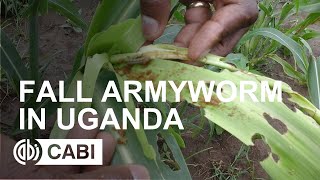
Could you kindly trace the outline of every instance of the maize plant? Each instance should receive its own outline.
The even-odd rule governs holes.
[[[70,107],[76,106],[80,109],[92,106],[96,108],[99,114],[104,112],[105,108],[113,108],[119,118],[121,117],[121,109],[127,107],[133,115],[135,104],[132,99],[127,103],[119,103],[111,99],[104,103],[99,102],[103,94],[105,85],[112,80],[117,80],[119,88],[123,91],[123,80],[137,80],[143,83],[147,80],[153,81],[156,85],[160,80],[171,80],[175,82],[179,82],[187,80],[195,83],[199,81],[219,81],[230,80],[239,86],[240,81],[250,80],[255,82],[268,81],[271,87],[275,80],[239,69],[225,62],[223,58],[213,55],[207,55],[199,61],[221,68],[221,72],[214,72],[201,67],[194,66],[180,62],[188,60],[187,49],[177,47],[170,45],[151,45],[139,49],[145,41],[141,31],[141,23],[139,18],[124,21],[94,35],[84,50],[87,58],[83,60],[84,64],[75,74],[68,91],[67,96],[73,97],[76,80],[83,80],[84,96],[93,97],[93,103],[67,103],[62,105],[65,111]],[[316,158],[320,148],[320,111],[304,97],[291,89],[289,85],[283,83],[283,92],[289,96],[288,101],[296,106],[292,109],[282,102],[255,102],[249,101],[241,102],[238,96],[234,102],[226,103],[215,101],[208,103],[201,102],[192,103],[189,91],[185,89],[181,92],[183,99],[203,109],[207,118],[233,135],[247,145],[253,145],[254,139],[262,139],[270,148],[269,156],[260,163],[272,179],[300,179],[304,178],[311,179],[316,179],[320,171],[319,165],[320,159]],[[131,127],[124,134],[111,128],[105,129],[118,139],[125,138],[127,142],[118,144],[117,151],[113,160],[113,164],[132,163],[141,164],[147,167],[153,179],[166,179],[174,177],[185,179],[191,178],[179,147],[181,139],[174,131],[156,130],[148,131],[136,130]],[[158,152],[157,139],[160,134],[172,151],[177,169],[173,170],[162,161]],[[63,138],[68,134],[55,127],[51,133],[51,138]],[[174,92],[168,88],[167,93],[167,100],[174,102]],[[274,127],[274,122],[281,124],[285,130],[280,130]],[[231,89],[225,88],[223,92],[226,96],[230,95]],[[260,97],[261,89],[257,89],[255,96]],[[153,103],[154,107],[162,108],[160,103]],[[64,118],[66,125],[68,118]]]
[[[145,41],[141,29],[141,21],[139,17],[135,19],[129,19],[138,15],[138,0],[131,0],[113,1],[103,0],[99,5],[87,33],[87,38],[83,46],[79,51],[73,67],[73,71],[68,81],[68,89],[65,97],[76,97],[76,80],[83,80],[83,96],[93,98],[93,103],[79,103],[73,102],[60,104],[63,111],[63,124],[68,124],[69,119],[68,114],[71,107],[75,107],[77,111],[89,107],[94,107],[102,115],[107,108],[112,108],[116,114],[118,120],[122,118],[122,108],[128,108],[133,117],[137,106],[132,97],[127,103],[120,103],[110,97],[105,103],[100,101],[108,81],[117,81],[119,88],[123,94],[123,81],[128,80],[138,80],[143,84],[147,80],[152,81],[155,85],[160,81],[173,81],[179,83],[183,81],[191,81],[195,83],[202,81],[207,82],[211,81],[220,82],[228,80],[237,85],[242,81],[253,81],[260,85],[262,81],[268,81],[271,89],[276,80],[249,72],[227,63],[225,58],[209,54],[199,60],[204,64],[210,65],[218,68],[218,72],[184,63],[189,60],[187,54],[187,49],[181,48],[166,44],[150,45],[141,48]],[[181,95],[182,99],[202,109],[206,118],[230,133],[245,144],[250,146],[254,145],[254,140],[261,139],[269,148],[268,157],[260,162],[262,166],[272,179],[317,179],[320,171],[318,154],[320,150],[320,111],[314,104],[318,103],[319,99],[312,99],[313,103],[298,93],[292,90],[289,85],[282,83],[282,92],[288,96],[288,103],[278,102],[253,102],[249,100],[241,102],[239,97],[228,103],[215,100],[208,102],[193,102],[189,90],[183,89]],[[173,128],[152,130],[135,129],[130,127],[124,132],[109,127],[105,130],[113,135],[119,141],[111,164],[140,164],[145,166],[148,170],[152,179],[192,179],[180,149],[184,144],[183,139]],[[14,84],[18,87],[18,82],[24,78],[25,69],[14,69],[17,71],[7,71],[20,62],[18,53],[14,51],[7,51],[12,45],[5,40],[9,39],[1,32],[1,52],[1,59],[6,60],[0,64],[4,70],[12,74]],[[301,67],[310,69],[314,72],[309,81],[314,82],[315,89],[319,90],[319,78],[320,60],[314,58],[309,67],[302,66],[303,60],[299,61]],[[157,143],[159,136],[163,139],[172,153],[173,161],[166,163],[161,159]],[[49,138],[65,138],[68,132],[60,129],[55,125]],[[158,108],[162,113],[165,120],[167,106],[163,103],[150,102],[148,106]],[[81,20],[76,18],[75,11],[68,11],[62,7],[59,12],[74,15],[70,19],[85,27]],[[167,98],[168,102],[174,102],[174,92],[167,87]],[[62,0],[56,1],[50,0],[51,7],[60,7]],[[223,96],[230,96],[231,88],[223,88]],[[50,107],[51,103],[45,102],[36,105],[36,108],[43,107]],[[255,96],[261,99],[261,89],[259,85]],[[319,97],[319,91],[313,91],[313,97]],[[294,57],[300,59],[299,52],[295,52]],[[284,128],[279,129],[273,124],[278,124]],[[9,58],[13,54],[16,58]],[[295,106],[290,108],[287,104]],[[26,106],[30,105],[27,101]]]

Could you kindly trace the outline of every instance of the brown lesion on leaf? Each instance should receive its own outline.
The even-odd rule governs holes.
[[[220,105],[221,102],[217,96],[213,96],[210,102],[212,103],[210,104],[216,105],[214,106]]]
[[[277,154],[273,153],[272,152],[272,157],[275,162],[277,163],[279,160],[279,156]]]
[[[266,159],[271,155],[272,158],[277,164],[280,159],[280,157],[276,154],[272,152],[270,146],[263,140],[262,135],[258,134],[256,134],[252,137],[252,141],[254,142],[253,150],[259,152],[259,161],[264,161]]]
[[[127,64],[126,65],[116,66],[114,66],[115,71],[120,75],[125,75],[130,73],[133,66],[134,65]]]
[[[217,91],[217,83],[215,83],[213,87],[213,92],[216,93]],[[212,81],[206,81],[205,83],[207,88],[211,87],[210,86],[210,83],[212,83]],[[221,88],[221,92],[223,93],[223,88]]]
[[[296,110],[298,107],[298,105],[297,104],[292,102],[289,100],[290,96],[288,93],[283,93],[282,95],[283,99],[283,103],[290,109],[294,112],[296,112]]]
[[[118,73],[121,75],[125,75],[129,78],[128,79],[132,80],[136,80],[141,82],[149,80],[150,81],[156,82],[155,81],[157,80],[158,74],[154,73],[150,70],[143,72],[124,71],[123,70],[123,74]],[[121,72],[121,71],[122,70],[118,71]]]
[[[139,65],[146,67],[150,65],[151,61],[152,60],[146,60],[144,61],[139,63]]]
[[[119,136],[119,138],[117,140],[117,144],[126,144],[127,142],[126,134],[126,130],[123,129],[117,130],[114,128],[115,132],[116,130]]]
[[[298,109],[302,111],[306,116],[309,116],[314,119],[317,118],[317,108],[316,108],[313,110],[305,110],[302,106],[297,103],[292,102],[292,101],[288,99],[292,97],[291,96],[289,93],[283,93],[283,101],[286,106],[294,112],[298,111],[296,110]],[[293,93],[292,95],[294,95]]]
[[[263,136],[259,134],[255,134],[252,138],[252,140],[254,144],[253,148],[252,149],[252,150],[257,151],[259,159],[257,160],[262,161],[268,158],[270,153],[271,153],[271,149],[269,145],[263,140]]]
[[[285,134],[288,131],[287,127],[283,122],[278,119],[272,118],[269,114],[265,113],[263,115],[264,117],[271,126],[275,129],[281,134]]]
[[[117,144],[126,144],[127,142],[127,138],[125,137],[121,137],[117,140]]]
[[[240,111],[239,111],[237,107],[233,107],[231,108],[230,109],[230,110],[228,114],[229,117],[238,116],[240,115],[238,114],[246,115],[244,114]]]
[[[218,98],[218,97],[213,95],[210,101],[211,102],[206,102],[203,96],[200,96],[199,99],[198,103],[202,108],[208,106],[219,106],[221,102]]]

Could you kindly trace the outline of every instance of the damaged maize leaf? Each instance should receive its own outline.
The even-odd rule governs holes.
[[[289,85],[282,83],[282,91],[289,96],[288,101],[296,106],[292,109],[282,102],[255,102],[248,100],[241,102],[238,96],[236,100],[227,103],[221,102],[201,102],[192,103],[189,90],[185,88],[181,93],[182,98],[195,105],[204,109],[206,118],[223,128],[247,145],[254,145],[254,140],[258,138],[261,139],[270,147],[271,151],[266,159],[260,163],[272,179],[300,179],[304,178],[311,179],[316,179],[320,171],[320,158],[317,158],[320,151],[320,111],[305,98],[291,89]],[[224,62],[218,57],[210,55],[199,61],[218,66],[223,69],[221,72],[215,72],[202,68],[178,62],[160,59],[159,58],[181,59],[188,60],[182,56],[187,51],[180,48],[176,48],[166,45],[144,47],[139,53],[116,55],[111,57],[111,63],[121,63],[115,66],[116,72],[126,79],[133,80],[137,80],[143,83],[147,80],[151,80],[155,85],[160,81],[167,81],[171,80],[178,84],[184,81],[192,81],[196,83],[200,81],[214,81],[218,83],[226,80],[230,80],[238,86],[241,81],[253,81],[259,84],[263,81],[268,81],[271,87],[275,80],[262,76],[239,70]],[[121,64],[124,62],[131,61],[136,58],[150,60],[148,64]],[[169,88],[167,88],[167,99],[173,102],[175,93]],[[223,89],[223,95],[229,97],[232,89],[227,87]],[[261,95],[260,85],[254,95],[259,99]]]
[[[281,102],[267,102],[261,103],[246,101],[241,103],[238,96],[234,102],[225,103],[216,101],[211,103],[199,102],[193,104],[202,108],[207,118],[236,137],[247,145],[254,145],[255,138],[260,138],[270,147],[271,151],[266,159],[261,162],[262,166],[273,179],[316,179],[320,171],[318,154],[320,150],[320,111],[304,97],[295,92],[287,85],[283,83],[283,91],[291,97],[287,101],[297,105],[293,110]],[[215,66],[223,70],[219,72],[214,72],[203,68],[164,59],[189,60],[187,56],[187,49],[166,45],[146,46],[135,52],[144,42],[141,30],[141,21],[137,20],[129,20],[117,25],[112,26],[105,31],[95,34],[91,40],[86,50],[86,55],[91,56],[90,61],[100,61],[106,64],[112,64],[113,68],[109,66],[100,66],[97,78],[89,81],[96,81],[92,105],[100,114],[107,108],[113,108],[118,119],[122,118],[121,109],[128,105],[111,99],[104,103],[100,101],[106,85],[110,81],[119,80],[118,75],[123,80],[140,80],[143,84],[145,80],[151,80],[155,84],[161,80],[172,80],[178,83],[186,80],[196,82],[203,80],[220,82],[228,79],[237,85],[242,81],[254,81],[258,84],[262,81],[267,81],[272,85],[275,81],[269,78],[253,74],[239,69],[225,62],[223,57],[208,55],[199,61]],[[126,132],[118,132],[111,128],[106,129],[116,138],[126,140],[118,143],[112,164],[142,164],[148,169],[152,179],[168,179],[176,176],[182,179],[191,179],[187,166],[175,138],[170,132],[161,129],[144,132],[148,140],[140,141],[135,130],[130,126]],[[175,160],[171,165],[165,164],[160,157],[159,149],[157,142],[159,135],[163,138],[170,149]],[[154,159],[148,158],[144,152],[145,142],[154,147],[156,154]],[[182,91],[182,98],[191,103],[190,92],[186,89]],[[167,87],[167,99],[173,102],[174,92]],[[230,89],[224,87],[223,94],[230,95]],[[257,89],[255,96],[260,97],[261,89]],[[102,55],[94,55],[98,53],[107,53]],[[283,128],[278,128],[275,123]],[[86,72],[90,76],[91,72]],[[114,68],[116,73],[112,72]]]
[[[69,87],[67,94],[74,97],[73,89],[75,89],[76,81],[82,79],[84,88],[83,93],[88,97],[93,97],[93,103],[63,103],[62,108],[67,111],[71,106],[75,107],[79,110],[88,107],[93,107],[97,110],[98,114],[103,114],[107,108],[112,108],[116,115],[117,119],[122,119],[122,108],[134,109],[135,104],[131,101],[128,103],[121,103],[109,98],[106,102],[100,102],[107,83],[110,81],[116,81],[121,82],[123,77],[119,77],[113,71],[112,64],[109,63],[109,56],[113,54],[122,53],[131,53],[137,51],[145,41],[140,30],[141,24],[141,19],[131,19],[119,24],[111,26],[106,30],[96,34],[91,40],[87,49],[87,55],[92,56],[87,58],[84,68],[84,72],[80,69]],[[128,130],[122,130],[118,131],[113,128],[105,129],[114,136],[118,143],[115,154],[113,158],[112,164],[138,164],[143,165],[147,168],[152,179],[169,179],[173,177],[179,177],[182,179],[191,179],[191,177],[178,144],[175,139],[175,136],[169,131],[159,130],[146,131],[143,129],[136,130],[129,126]],[[161,158],[157,141],[160,135],[172,153],[173,160],[169,164],[164,162]],[[50,137],[51,138],[65,138],[68,132],[58,128],[56,123]],[[68,118],[63,118],[63,123],[68,125]],[[124,88],[118,86],[120,91]],[[103,54],[96,54],[98,53],[105,53]]]

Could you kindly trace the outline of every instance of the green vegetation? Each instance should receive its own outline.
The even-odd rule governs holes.
[[[307,27],[320,19],[320,3],[316,1],[297,1],[284,3],[282,8],[277,8],[279,1],[261,1],[259,5],[261,9],[259,19],[247,34],[242,38],[234,52],[225,58],[212,55],[205,56],[201,61],[207,65],[203,67],[198,67],[167,59],[188,60],[186,49],[164,44],[151,45],[141,48],[145,41],[141,31],[141,21],[139,17],[139,0],[131,0],[112,1],[106,0],[101,1],[88,28],[84,22],[78,12],[77,8],[68,0],[32,0],[28,8],[30,48],[29,68],[23,65],[22,61],[14,45],[1,29],[1,70],[6,71],[6,76],[18,93],[19,87],[19,81],[31,78],[40,83],[41,77],[38,61],[38,44],[37,21],[38,15],[47,12],[49,7],[60,13],[87,32],[87,39],[79,50],[76,57],[71,75],[67,79],[68,84],[67,96],[73,98],[76,80],[83,80],[83,95],[89,97],[93,97],[93,103],[68,103],[58,104],[46,101],[37,104],[32,96],[23,106],[36,108],[45,107],[53,114],[60,105],[66,113],[70,107],[75,107],[79,110],[88,107],[93,107],[99,112],[103,112],[107,108],[113,108],[118,118],[122,116],[121,109],[125,107],[134,115],[134,108],[138,105],[132,100],[128,103],[118,103],[113,98],[104,103],[100,102],[105,86],[109,81],[116,80],[120,83],[127,79],[138,80],[142,83],[149,78],[145,75],[151,72],[155,84],[160,80],[172,80],[179,82],[186,80],[197,82],[201,80],[220,82],[224,80],[230,80],[237,84],[244,80],[252,80],[259,84],[263,81],[268,81],[271,85],[276,81],[257,73],[259,63],[265,63],[271,59],[282,65],[284,72],[301,83],[308,85],[309,96],[305,97],[292,90],[290,86],[284,83],[283,92],[289,95],[288,102],[296,104],[294,112],[282,102],[266,103],[240,102],[239,97],[234,101],[229,103],[215,103],[191,102],[189,91],[182,91],[182,96],[185,101],[177,104],[173,103],[173,92],[168,91],[168,103],[151,102],[142,104],[146,107],[155,107],[159,109],[165,120],[169,107],[178,107],[181,114],[185,113],[188,102],[201,108],[200,112],[186,118],[185,124],[191,128],[195,136],[200,133],[208,118],[210,127],[210,135],[220,134],[224,129],[248,146],[253,146],[253,139],[262,139],[271,149],[269,156],[260,163],[272,179],[316,179],[320,171],[318,155],[320,151],[320,132],[319,128],[320,120],[320,57],[315,58],[306,40],[319,37],[319,33]],[[165,179],[176,177],[183,179],[191,179],[185,160],[180,150],[185,144],[180,131],[172,127],[166,131],[161,129],[152,131],[136,130],[129,128],[124,134],[110,128],[106,129],[117,139],[125,137],[126,143],[118,144],[116,153],[113,160],[113,164],[134,163],[145,165],[148,169],[153,179]],[[244,172],[234,167],[235,163],[243,154],[246,148],[242,148],[232,164],[227,169],[223,169],[217,164],[213,165],[212,178],[223,179],[236,179]],[[180,24],[171,24],[157,43],[170,42],[179,29]],[[301,11],[307,13],[307,17],[303,20],[297,20],[294,26],[287,27],[283,24],[288,18],[292,18]],[[181,15],[183,8],[179,4],[174,3],[171,22],[182,22]],[[50,138],[65,138],[67,133],[54,126]],[[139,57],[150,62],[146,65],[132,64],[129,72],[124,69],[132,61],[139,61]],[[270,119],[278,122],[285,127],[285,131],[277,129],[270,124]],[[283,59],[288,55],[294,58],[294,66]],[[28,132],[31,138],[36,138],[38,134],[36,127],[33,132]],[[17,120],[14,134],[22,133],[18,128]],[[254,94],[260,98],[261,88]],[[200,117],[200,123],[196,125],[195,120]],[[225,89],[224,93],[229,94],[231,89]]]

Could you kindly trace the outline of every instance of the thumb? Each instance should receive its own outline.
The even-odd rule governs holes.
[[[169,16],[170,12],[170,0],[140,0],[142,17],[143,28],[143,32],[145,37],[148,41],[152,41],[160,37],[164,30],[168,21]]]

